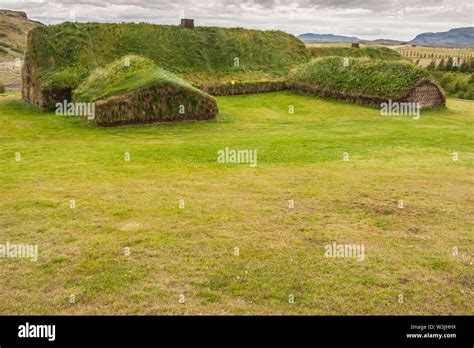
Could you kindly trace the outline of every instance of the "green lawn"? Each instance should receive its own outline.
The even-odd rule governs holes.
[[[448,100],[448,110],[423,111],[420,119],[379,116],[378,109],[288,93],[275,93],[218,98],[220,117],[214,121],[105,128],[91,128],[77,118],[37,112],[20,100],[19,94],[0,94],[0,242],[38,244],[40,257],[36,263],[26,259],[0,258],[0,314],[403,314],[474,314],[474,235],[473,230],[474,103]],[[217,164],[217,151],[225,148],[258,150],[257,168],[242,164]],[[365,260],[325,257],[325,244],[365,244]],[[288,114],[288,105],[294,105],[295,114]],[[124,161],[124,152],[130,152],[131,161]],[[404,200],[404,209],[397,208],[398,200]],[[349,161],[343,161],[343,152],[349,152]],[[459,161],[452,161],[453,152],[458,152]],[[288,200],[294,199],[294,209],[288,208]],[[70,200],[76,200],[76,209],[70,209]],[[16,152],[21,153],[21,161],[14,160]],[[77,297],[75,303],[69,303],[72,293]],[[184,200],[184,209],[179,208],[180,199]],[[130,256],[125,256],[125,248],[130,248]],[[294,294],[294,304],[287,300]]]

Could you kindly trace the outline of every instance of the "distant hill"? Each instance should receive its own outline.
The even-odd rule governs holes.
[[[375,39],[377,40],[367,41],[373,44],[391,45],[400,45],[406,43],[405,41],[394,40],[390,39]]]
[[[298,36],[298,38],[304,42],[356,42],[360,41],[360,39],[356,37],[352,37],[344,36],[329,34],[322,34],[306,33]]]
[[[30,30],[36,27],[43,25],[39,22],[30,20],[27,17],[26,13],[17,11],[6,10],[0,9],[0,58],[11,58],[22,57],[26,46],[27,35]]]
[[[424,46],[441,47],[474,47],[474,27],[465,27],[463,28],[455,28],[445,32],[423,33],[419,34],[412,40],[407,43],[413,44]],[[364,40],[356,37],[343,36],[330,34],[322,34],[306,33],[298,36],[299,39],[306,43],[327,42],[360,42],[372,44],[397,45],[405,44],[407,42],[389,39]]]
[[[297,37],[304,42],[308,43],[323,42],[356,42],[369,43],[388,45],[399,45],[405,43],[405,42],[397,40],[386,39],[366,40],[355,37],[337,35],[329,34],[323,34],[305,33],[307,34],[302,34]]]
[[[474,27],[466,27],[464,28],[456,28],[445,32],[427,33],[423,33],[416,36],[409,44],[414,44],[426,46],[453,47],[474,47]]]

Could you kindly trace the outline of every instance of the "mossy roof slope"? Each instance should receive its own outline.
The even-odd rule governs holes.
[[[144,57],[133,55],[128,55],[92,72],[88,78],[84,81],[74,90],[73,99],[77,101],[91,102],[122,94],[143,88],[159,85],[184,89],[207,96],[204,92],[200,91],[172,73],[156,66],[152,60]]]
[[[294,71],[290,79],[293,83],[298,83],[315,85],[330,90],[373,96],[377,96],[396,99],[404,96],[422,79],[430,77],[428,72],[414,65],[402,62],[375,60],[360,58],[325,57],[315,59],[307,64]],[[346,59],[348,64],[344,64],[344,59]]]
[[[262,72],[274,75],[285,75],[290,68],[309,61],[311,56],[304,44],[294,36],[280,31],[264,31],[236,28],[196,27],[193,31],[179,26],[149,24],[145,23],[64,23],[34,29],[29,33],[26,62],[34,67],[41,84],[60,87],[75,87],[97,67],[102,67],[128,54],[140,55],[150,59],[159,66],[174,73],[186,75],[196,73],[209,75],[257,72]]]

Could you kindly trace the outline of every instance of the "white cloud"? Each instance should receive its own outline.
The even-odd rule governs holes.
[[[427,5],[425,0],[393,0],[388,2],[377,0],[239,0],[161,0],[152,2],[143,0],[110,0],[105,2],[90,0],[2,0],[0,7],[8,9],[25,11],[30,18],[49,24],[70,20],[70,12],[74,9],[76,21],[116,22],[137,22],[141,21],[168,24],[178,24],[179,10],[184,10],[186,17],[195,18],[197,25],[242,27],[262,29],[279,29],[295,34],[310,32],[339,34],[371,39],[379,37],[409,40],[421,32],[432,31],[444,31],[454,27],[473,26],[474,6],[472,0],[451,1],[447,0],[432,0]],[[399,18],[401,10],[404,18]]]

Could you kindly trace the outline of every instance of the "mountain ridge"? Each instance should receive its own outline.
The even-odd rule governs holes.
[[[345,35],[324,34],[306,33],[298,36],[299,39],[305,42],[347,42],[362,41],[362,40],[356,37],[344,36]]]
[[[460,28],[453,28],[447,31],[441,32],[427,32],[418,34],[415,38],[409,41],[404,41],[388,39],[383,39],[367,40],[352,36],[325,34],[307,33],[299,35],[298,38],[304,42],[310,43],[321,42],[362,42],[386,44],[394,44],[394,45],[407,43],[426,46],[439,47],[474,47],[474,27],[462,27]]]
[[[460,28],[453,28],[447,31],[441,32],[429,32],[418,34],[414,39],[409,42],[412,44],[417,44],[426,46],[430,46],[453,47],[474,47],[474,27],[462,27]]]
[[[43,23],[28,19],[28,18],[25,12],[0,9],[0,58],[22,58],[26,45],[28,32],[38,26],[43,26]]]

